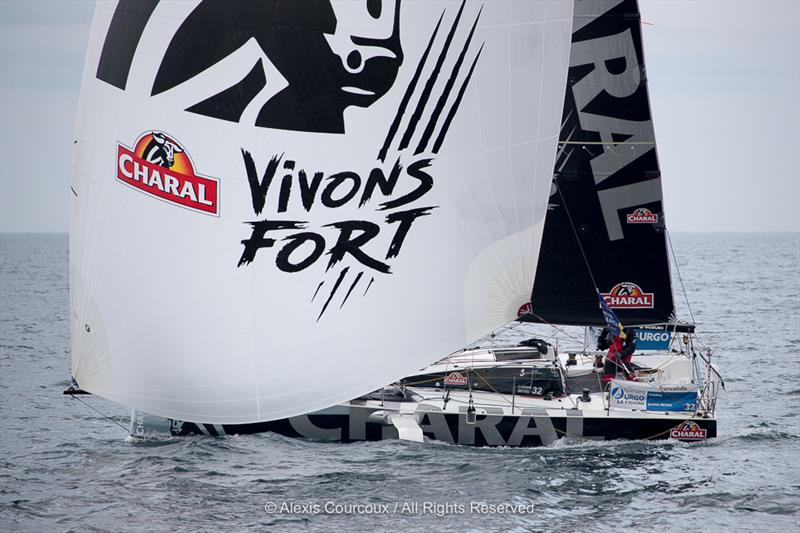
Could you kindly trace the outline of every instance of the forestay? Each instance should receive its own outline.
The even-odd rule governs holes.
[[[512,318],[529,296],[554,160],[567,71],[573,6],[568,2],[353,2],[237,1],[165,2],[141,0],[97,3],[85,68],[75,148],[71,227],[72,371],[81,388],[142,411],[170,418],[210,423],[249,423],[306,413],[349,399],[407,375]]]

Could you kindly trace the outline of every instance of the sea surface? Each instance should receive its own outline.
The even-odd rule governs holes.
[[[0,531],[208,531],[212,530],[329,531],[793,531],[800,530],[800,249],[797,234],[675,234],[672,239],[701,339],[713,349],[727,387],[718,404],[719,438],[706,442],[565,442],[539,449],[473,448],[430,442],[421,444],[395,441],[342,444],[311,442],[274,435],[182,438],[138,442],[126,436],[128,410],[92,396],[85,401],[112,420],[61,393],[69,383],[68,239],[66,235],[2,234],[0,244]],[[295,512],[267,513],[265,505],[296,504]],[[522,505],[523,512],[489,512],[497,504]],[[519,328],[503,335],[511,341],[529,334]],[[681,318],[689,318],[686,304],[680,304]],[[330,510],[330,514],[314,513],[313,505]],[[347,505],[374,506],[350,510]]]

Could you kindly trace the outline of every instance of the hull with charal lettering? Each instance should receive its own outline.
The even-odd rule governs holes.
[[[476,414],[474,423],[470,423],[468,413],[468,392],[451,391],[447,403],[441,392],[431,389],[405,389],[407,401],[355,400],[310,414],[272,421],[240,425],[212,424],[172,421],[135,412],[132,418],[131,435],[142,437],[158,434],[177,436],[200,435],[216,436],[272,432],[289,437],[335,442],[370,441],[394,439],[421,441],[427,439],[462,445],[526,447],[550,445],[563,438],[578,440],[612,440],[617,439],[646,440],[673,439],[689,441],[716,438],[716,419],[706,413],[656,413],[628,410],[606,410],[602,393],[592,393],[589,402],[584,402],[578,394],[550,400],[531,397],[515,397],[515,405],[504,404],[506,397],[495,393],[473,392]]]
[[[684,354],[673,352],[642,353],[637,358],[636,371],[637,381],[614,380],[604,385],[596,361],[601,352],[571,353],[556,355],[552,345],[534,339],[518,346],[483,349],[477,348],[456,353],[398,382],[351,401],[304,415],[250,424],[213,424],[171,420],[133,411],[130,434],[135,437],[158,435],[182,436],[195,435],[217,436],[271,432],[290,437],[333,442],[371,441],[395,439],[421,442],[426,439],[461,445],[527,447],[550,445],[564,438],[576,440],[648,440],[669,439],[698,441],[716,437],[715,401],[719,382],[713,373],[702,380],[705,384],[699,389],[691,362]]]

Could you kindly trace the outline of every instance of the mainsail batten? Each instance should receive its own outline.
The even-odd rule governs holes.
[[[663,199],[643,54],[639,10],[636,0],[612,0],[603,2],[576,2],[569,72],[557,160],[532,297],[532,312],[524,316],[522,320],[579,325],[599,325],[604,323],[596,295],[598,290],[624,324],[664,323],[673,319],[674,308],[666,244]]]
[[[365,2],[231,2],[221,11],[216,1],[98,3],[85,67],[76,144],[71,223],[71,295],[73,374],[81,388],[154,415],[205,423],[251,423],[306,413],[350,399],[410,373],[510,319],[491,307],[503,298],[483,289],[491,281],[478,274],[489,269],[500,292],[525,294],[530,288],[555,151],[572,26],[572,5],[564,2],[385,2],[381,11],[368,10]]]

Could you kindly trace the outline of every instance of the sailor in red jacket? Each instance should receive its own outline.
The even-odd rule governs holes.
[[[608,383],[617,376],[618,370],[623,372],[627,380],[635,380],[636,378],[630,366],[633,354],[636,348],[635,331],[626,332],[620,323],[620,334],[614,337],[609,347],[604,366],[603,382]]]

